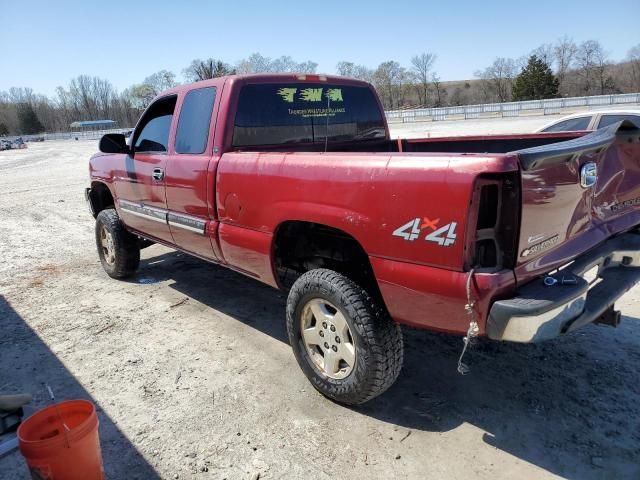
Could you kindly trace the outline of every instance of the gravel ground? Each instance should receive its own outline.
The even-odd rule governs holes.
[[[463,377],[455,372],[461,344],[460,338],[407,329],[405,365],[400,379],[387,393],[363,407],[351,410],[321,397],[303,377],[286,342],[283,294],[235,273],[159,246],[144,249],[140,272],[130,281],[115,281],[103,274],[95,250],[92,219],[85,208],[82,189],[88,184],[87,161],[97,142],[67,142],[32,143],[27,150],[0,152],[0,392],[33,392],[35,409],[47,405],[43,383],[50,383],[59,399],[88,398],[97,403],[105,469],[109,479],[200,478],[230,479],[269,478],[572,478],[640,478],[640,322],[640,290],[634,289],[618,305],[626,316],[618,329],[590,326],[570,336],[539,345],[514,345],[479,341],[467,358],[472,373]],[[23,459],[16,452],[0,460],[0,478],[12,480],[29,478]]]

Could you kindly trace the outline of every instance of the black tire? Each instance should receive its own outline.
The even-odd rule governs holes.
[[[97,215],[95,230],[96,244],[101,263],[105,271],[110,277],[119,279],[131,276],[138,268],[140,260],[140,249],[137,237],[127,231],[115,210],[111,208],[103,210]],[[103,228],[106,233],[111,235],[113,246],[111,260],[110,262],[108,258],[108,253],[103,245]]]
[[[314,387],[322,394],[340,403],[351,405],[363,404],[386,391],[396,380],[402,368],[403,356],[403,341],[400,326],[392,320],[384,308],[362,288],[348,278],[334,271],[325,269],[316,269],[303,274],[294,284],[289,293],[287,303],[287,329],[290,343],[296,358],[301,368]],[[355,346],[355,366],[345,378],[336,379],[326,375],[314,362],[310,356],[302,336],[302,317],[304,308],[310,301],[316,299],[328,301],[340,311],[349,327]]]

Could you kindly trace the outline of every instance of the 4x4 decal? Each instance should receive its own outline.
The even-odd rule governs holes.
[[[397,228],[392,235],[400,237],[408,241],[413,241],[419,238],[422,234],[424,229],[429,229],[433,230],[424,237],[424,241],[431,241],[443,246],[447,247],[454,244],[457,237],[456,232],[457,222],[451,222],[438,228],[439,219],[432,220],[426,217],[422,218],[418,217]]]

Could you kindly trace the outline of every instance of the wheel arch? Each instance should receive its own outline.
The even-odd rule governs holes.
[[[91,188],[88,199],[91,204],[92,211],[95,219],[102,210],[108,208],[114,208],[115,206],[114,196],[109,186],[105,183],[101,181],[94,181],[91,182]]]
[[[354,236],[339,228],[322,223],[298,220],[285,220],[280,223],[274,231],[272,243],[272,266],[275,278],[280,287],[288,290],[298,277],[306,272],[316,268],[327,268],[338,272],[350,278],[382,301],[382,298],[369,257],[361,243]]]

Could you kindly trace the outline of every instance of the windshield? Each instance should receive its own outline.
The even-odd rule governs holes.
[[[241,91],[234,124],[233,147],[241,147],[263,145],[304,144],[384,138],[386,136],[385,125],[377,100],[372,91],[366,87],[309,83],[301,83],[245,85]]]

